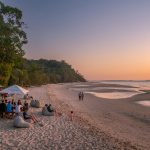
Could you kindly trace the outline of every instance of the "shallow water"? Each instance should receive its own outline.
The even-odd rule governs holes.
[[[103,82],[102,80],[102,83],[113,84],[117,84],[126,85],[138,87],[139,89],[146,90],[150,90],[150,81],[105,81]]]
[[[135,102],[141,105],[150,107],[150,99],[149,101],[147,100],[143,100],[145,101],[141,101]]]
[[[108,93],[104,92],[106,93],[92,92],[84,92],[87,93],[92,94],[97,97],[103,98],[114,99],[126,98],[139,94],[139,92],[106,92]]]
[[[86,87],[90,85],[82,84],[73,85],[76,87]]]
[[[150,90],[150,82],[148,81],[149,82],[143,81],[96,81],[98,82],[93,82],[86,84],[88,83],[83,84],[83,82],[80,86],[80,84],[77,85],[73,88],[71,89],[78,91],[83,91],[83,92],[92,94],[97,97],[112,99],[127,98],[128,98],[135,95],[143,93],[143,92],[139,91],[142,90]],[[99,83],[113,84],[124,85],[136,87],[137,88],[120,87],[114,87],[116,86],[112,87],[113,86],[107,87],[97,87],[97,86]],[[108,92],[110,91],[106,92],[100,91],[97,90],[102,90],[102,89],[119,90],[126,90],[124,91],[119,91],[113,92],[115,91]],[[88,86],[91,85],[93,86],[91,87],[85,87]],[[95,88],[93,85],[96,85],[96,86]]]

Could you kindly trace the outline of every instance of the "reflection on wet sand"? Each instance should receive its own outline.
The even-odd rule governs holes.
[[[150,100],[145,100],[143,101],[139,101],[135,103],[141,104],[141,105],[150,107]]]

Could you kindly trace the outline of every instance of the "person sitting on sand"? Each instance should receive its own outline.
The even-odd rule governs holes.
[[[51,104],[50,103],[47,107],[47,110],[50,112],[54,112],[54,109],[53,109]]]
[[[29,94],[27,94],[26,97],[27,101],[29,98]]]
[[[49,112],[48,109],[48,104],[44,104],[46,105],[42,108],[42,114],[46,116],[53,116],[55,112],[51,110]],[[51,109],[51,108],[50,107],[50,109]]]
[[[38,122],[35,116],[34,115],[30,115],[28,114],[28,110],[26,108],[23,113],[23,116],[25,120],[30,119],[32,119],[34,123]]]
[[[29,106],[26,100],[24,103],[24,109],[27,110],[29,109]]]
[[[48,105],[49,104],[45,104],[44,108],[45,106],[47,109]]]

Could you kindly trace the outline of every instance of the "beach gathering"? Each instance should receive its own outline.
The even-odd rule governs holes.
[[[150,34],[149,29],[150,1],[144,0],[123,1],[117,0],[63,0],[59,1],[51,0],[28,0],[24,1],[16,0],[0,0],[0,150],[150,150],[150,61],[149,40]]]

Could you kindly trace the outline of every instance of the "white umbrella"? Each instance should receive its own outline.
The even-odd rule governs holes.
[[[17,85],[14,85],[9,87],[5,89],[4,88],[1,92],[0,90],[0,93],[15,94],[20,95],[24,95],[28,93],[29,91]]]

